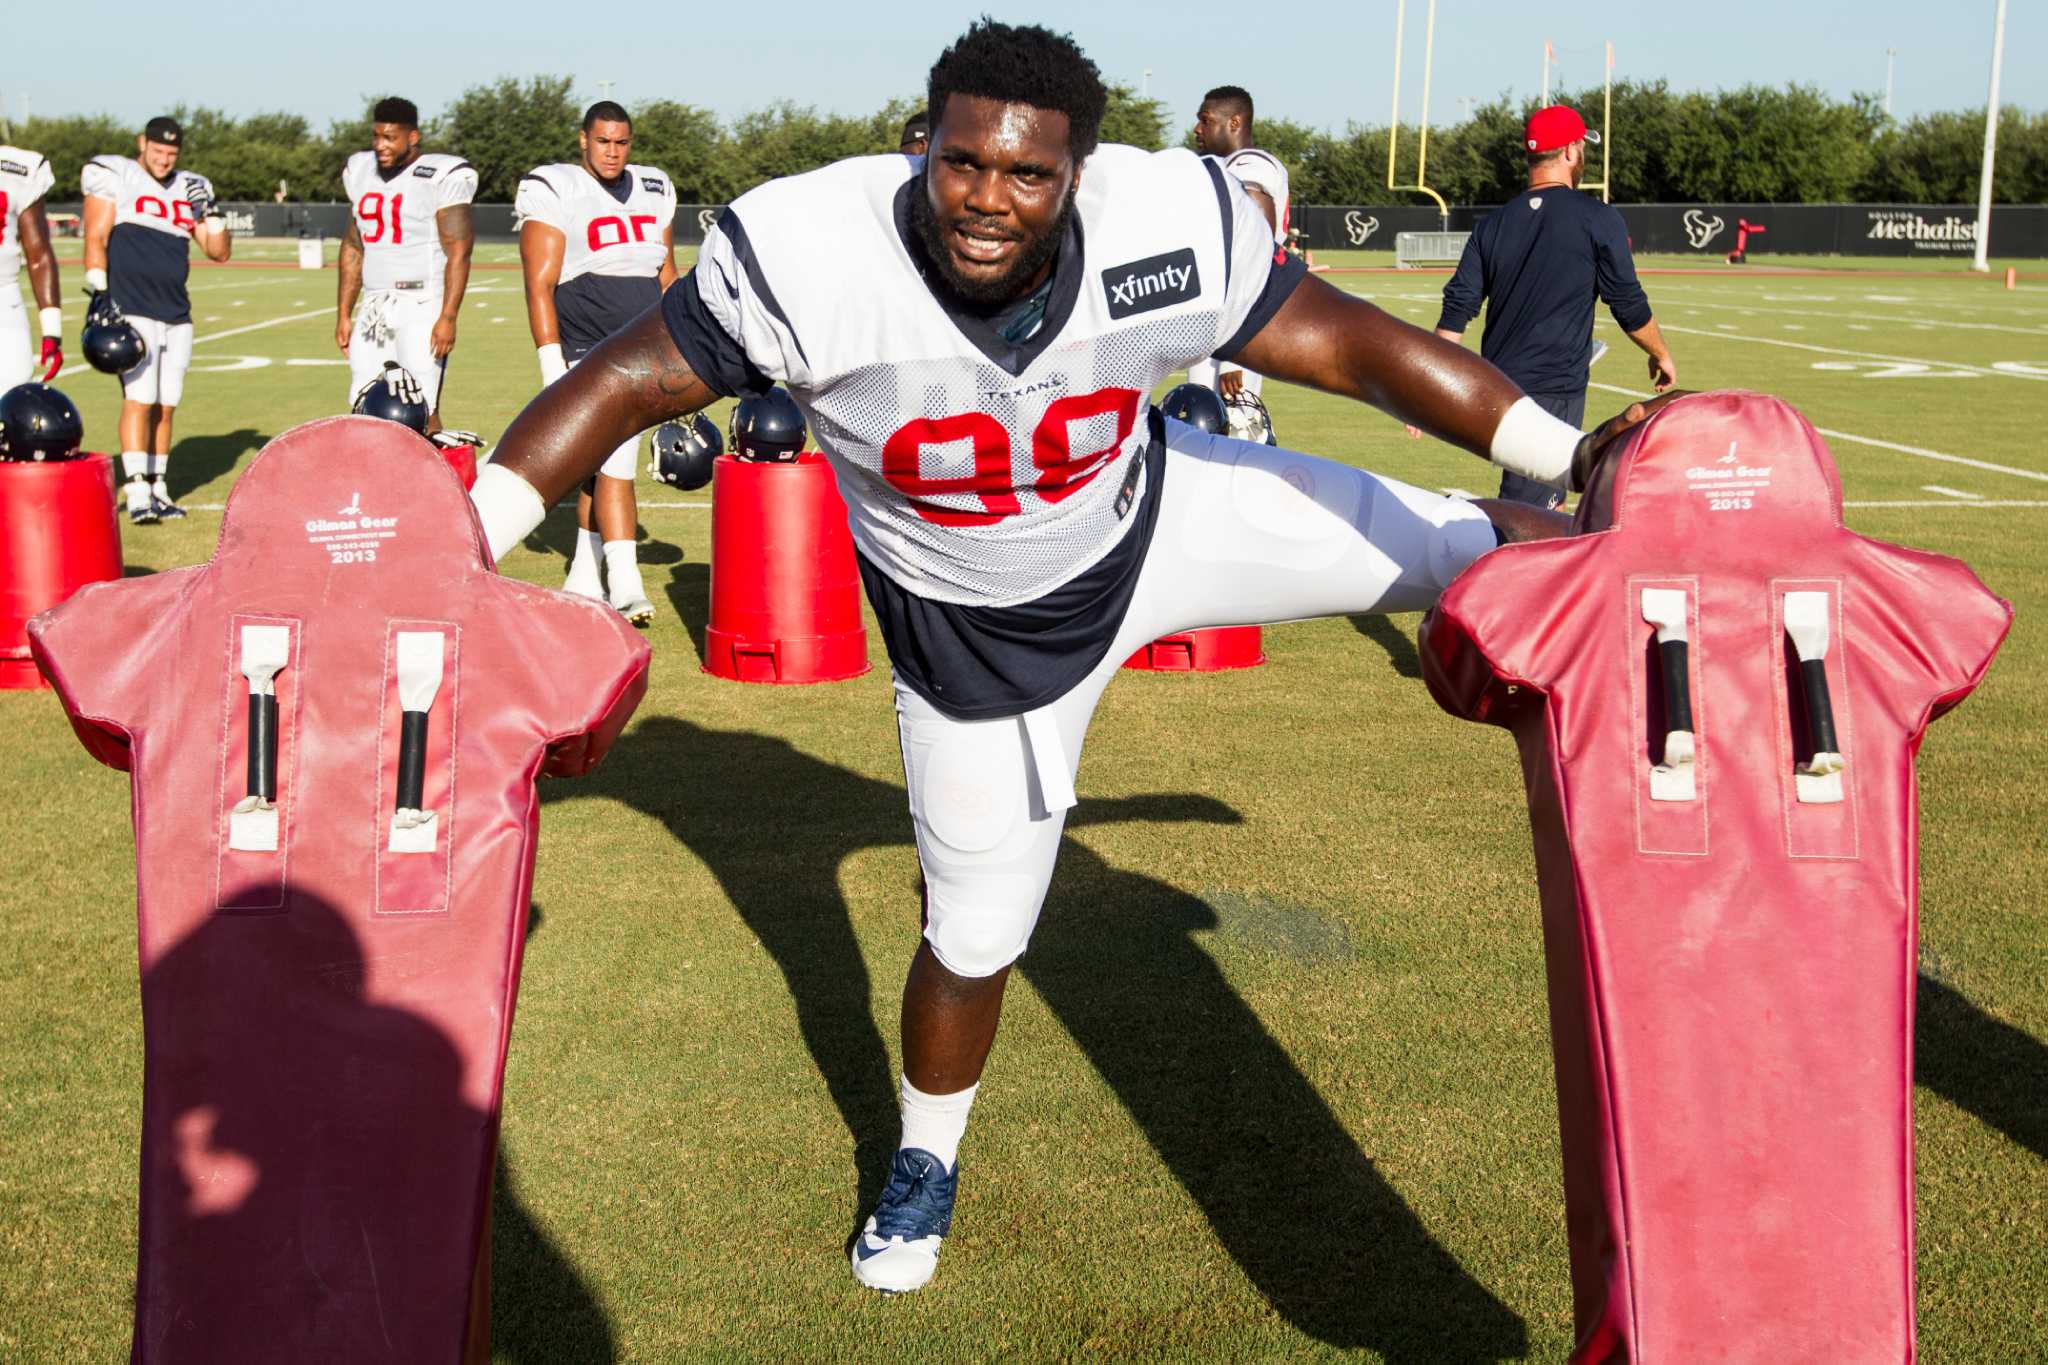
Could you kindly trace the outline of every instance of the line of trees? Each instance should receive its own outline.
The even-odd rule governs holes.
[[[1983,126],[1982,112],[1937,113],[1893,122],[1868,95],[1840,101],[1801,85],[1682,94],[1657,81],[1621,83],[1613,88],[1611,197],[1618,202],[1965,202],[1975,200]],[[785,100],[726,123],[702,108],[666,99],[635,107],[635,159],[667,169],[685,203],[723,203],[760,182],[853,155],[895,150],[903,121],[922,101],[899,97],[867,117],[832,115]],[[316,202],[339,199],[339,171],[348,154],[369,146],[368,116],[316,131],[297,114],[263,112],[240,119],[204,108],[176,110],[187,131],[185,165],[210,177],[224,200],[288,199]],[[574,158],[581,111],[568,77],[540,77],[471,87],[423,130],[423,146],[460,153],[478,167],[482,202],[510,202],[519,175],[536,164]],[[1388,129],[1355,123],[1335,133],[1269,117],[1259,122],[1259,141],[1289,166],[1298,203],[1414,203],[1418,195],[1387,189]],[[1453,204],[1499,204],[1520,191],[1524,173],[1519,131],[1534,102],[1503,97],[1476,107],[1462,123],[1429,131],[1428,181]],[[76,191],[79,166],[92,154],[133,151],[136,130],[106,115],[20,120],[8,139],[50,157],[62,196]],[[2008,107],[2001,112],[1995,199],[2003,204],[2048,202],[2048,116]],[[1113,87],[1103,139],[1153,148],[1191,140],[1183,114],[1124,87]],[[1419,130],[1402,128],[1397,178],[1414,182]],[[1602,93],[1596,88],[1565,96],[1597,125]]]

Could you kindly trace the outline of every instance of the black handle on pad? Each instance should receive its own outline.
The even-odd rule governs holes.
[[[397,786],[397,809],[422,809],[424,772],[428,730],[428,713],[424,711],[403,711]]]
[[[1840,753],[1824,659],[1800,660],[1800,672],[1807,722],[1815,753]]]
[[[1683,640],[1667,640],[1659,643],[1666,730],[1691,732],[1694,728],[1690,696],[1688,643]]]
[[[275,694],[254,694],[249,695],[246,794],[273,804],[276,798],[278,723],[277,699]]]

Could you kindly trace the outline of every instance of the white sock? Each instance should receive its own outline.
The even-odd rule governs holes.
[[[154,482],[161,483],[167,468],[168,455],[160,453],[151,453],[146,456],[147,472]]]
[[[645,596],[644,584],[637,564],[637,543],[632,540],[605,541],[601,547],[611,603],[617,606]]]
[[[152,482],[151,491],[153,496],[162,501],[167,503],[171,502],[166,480],[160,471]]]
[[[564,590],[586,596],[597,597],[602,595],[599,566],[600,535],[594,531],[579,529],[571,565],[564,584]]]
[[[131,479],[140,476],[147,477],[151,472],[149,465],[150,456],[147,452],[133,451],[124,451],[121,455],[121,461],[124,476]]]
[[[139,453],[124,452],[122,458],[124,470],[128,476],[126,480],[126,499],[129,510],[139,510],[148,506],[151,498],[150,484],[144,465],[147,456]]]
[[[951,1094],[933,1095],[920,1091],[905,1075],[901,1083],[902,1132],[899,1147],[903,1149],[921,1149],[932,1154],[950,1171],[956,1166],[959,1147],[979,1084]]]

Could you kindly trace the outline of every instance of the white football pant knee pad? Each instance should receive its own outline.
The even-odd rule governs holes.
[[[1021,720],[957,721],[939,712],[921,697],[898,684],[898,711],[911,808],[926,893],[925,936],[942,965],[958,976],[981,979],[1000,971],[1023,953],[1043,905],[1063,825],[1063,812],[1032,819],[1028,754]]]
[[[599,471],[605,476],[630,483],[635,480],[637,458],[640,437],[636,434],[617,447],[601,466]]]

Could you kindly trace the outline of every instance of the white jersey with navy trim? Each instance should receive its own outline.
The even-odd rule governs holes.
[[[515,198],[515,225],[535,220],[562,232],[566,241],[559,283],[566,284],[588,274],[635,278],[656,277],[670,257],[663,238],[673,222],[677,195],[667,174],[656,167],[627,164],[619,181],[609,185],[592,176],[580,162],[541,166],[522,177]]]
[[[0,287],[11,293],[15,287],[15,279],[23,263],[18,224],[19,215],[44,198],[55,180],[47,159],[38,153],[0,144]]]
[[[762,186],[738,199],[708,235],[694,273],[671,290],[663,308],[685,356],[715,388],[781,381],[798,401],[835,470],[861,553],[906,592],[934,602],[997,608],[1034,600],[1076,577],[1118,544],[1145,489],[1139,473],[1150,393],[1169,374],[1210,353],[1232,353],[1271,316],[1276,254],[1263,215],[1218,163],[1179,149],[1153,153],[1110,144],[1088,158],[1076,198],[1076,231],[1055,269],[1041,327],[1021,341],[1007,341],[983,320],[950,310],[922,275],[909,216],[910,195],[922,192],[921,159],[890,155],[854,159]],[[744,357],[745,375],[723,371],[701,332],[710,325]]]
[[[372,291],[408,287],[439,294],[444,288],[446,256],[442,248],[436,218],[441,209],[471,203],[477,190],[477,171],[458,155],[422,152],[413,161],[387,175],[378,168],[373,150],[354,153],[344,166],[343,184],[363,246],[363,287]]]
[[[215,202],[210,179],[180,168],[161,181],[148,173],[136,159],[115,155],[95,156],[81,167],[81,188],[87,196],[114,202],[117,212],[107,243],[110,293],[124,312],[173,324],[190,322],[190,308],[186,285],[189,269],[189,246],[207,211]]]
[[[1243,184],[1259,189],[1271,199],[1275,207],[1274,238],[1277,245],[1285,245],[1290,224],[1290,196],[1289,175],[1284,165],[1270,153],[1258,148],[1246,148],[1230,155],[1224,162],[1225,168]]]

